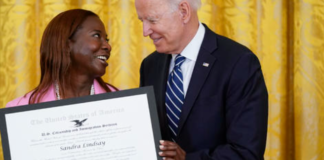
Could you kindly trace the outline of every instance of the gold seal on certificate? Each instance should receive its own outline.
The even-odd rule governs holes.
[[[152,86],[135,89],[122,91],[69,99],[30,105],[10,108],[0,109],[0,127],[2,136],[4,156],[5,160],[70,160],[74,159],[91,160],[119,160],[123,159],[128,160],[141,160],[146,159],[153,160],[162,159],[157,155],[159,142],[161,138],[158,119],[153,90]]]

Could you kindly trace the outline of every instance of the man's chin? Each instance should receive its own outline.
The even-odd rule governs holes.
[[[158,53],[171,54],[173,53],[170,53],[170,51],[164,48],[158,47],[156,47],[156,50]]]

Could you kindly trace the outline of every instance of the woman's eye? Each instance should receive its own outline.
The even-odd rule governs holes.
[[[107,37],[106,42],[109,42],[109,39]]]
[[[93,36],[97,38],[101,37],[100,36],[100,34],[94,34]]]

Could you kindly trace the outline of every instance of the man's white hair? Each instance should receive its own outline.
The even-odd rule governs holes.
[[[197,11],[201,6],[201,0],[167,0],[170,5],[171,9],[171,10],[176,11],[178,8],[178,4],[179,6],[180,2],[185,1],[187,1],[192,8],[193,10]]]

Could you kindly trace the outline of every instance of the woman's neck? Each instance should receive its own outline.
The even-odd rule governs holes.
[[[94,81],[94,78],[90,78],[87,76],[73,76],[73,74],[69,74],[71,75],[66,77],[69,79],[66,79],[67,84],[64,89],[65,91],[64,99],[69,98],[79,97],[83,96],[90,95],[92,86]]]

